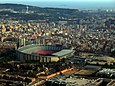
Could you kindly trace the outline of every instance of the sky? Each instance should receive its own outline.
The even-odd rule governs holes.
[[[52,2],[59,1],[70,1],[81,2],[85,2],[83,1],[88,2],[113,2],[115,0],[0,0],[2,2],[13,2],[26,1],[28,2],[29,1],[33,2],[38,1],[54,1]]]
[[[54,7],[57,8],[55,7],[62,8],[71,8],[75,9],[73,8],[78,9],[115,9],[115,0],[0,0],[0,3],[13,3],[22,4],[35,6],[42,7]]]
[[[115,0],[0,0],[0,2],[47,2],[45,1],[50,2],[115,2]]]

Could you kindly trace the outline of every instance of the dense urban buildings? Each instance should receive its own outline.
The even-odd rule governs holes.
[[[0,4],[0,85],[5,86],[114,86],[115,84],[115,26],[115,9],[109,10],[83,10],[73,9],[51,8],[43,8],[31,6],[22,5],[18,4]]]

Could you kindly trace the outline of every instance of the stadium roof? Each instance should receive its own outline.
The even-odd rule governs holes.
[[[59,57],[62,56],[69,54],[73,52],[73,50],[64,49],[60,51],[52,54],[52,55],[59,56]]]

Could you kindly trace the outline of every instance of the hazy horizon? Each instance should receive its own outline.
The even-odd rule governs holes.
[[[29,5],[33,6],[44,7],[48,7],[59,8],[63,8],[78,9],[83,9],[81,10],[86,9],[115,9],[115,1],[113,0],[100,0],[102,1],[98,0],[91,0],[93,1],[89,0],[83,0],[79,1],[73,0],[69,1],[71,0],[61,0],[63,1],[59,0],[38,0],[40,1],[34,0],[33,1],[27,0],[17,0],[19,1],[15,0],[5,0],[0,2],[1,4],[6,3],[21,4]]]

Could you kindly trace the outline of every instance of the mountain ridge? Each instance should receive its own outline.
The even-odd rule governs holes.
[[[38,19],[43,20],[45,19],[48,20],[46,19],[50,20],[57,21],[61,19],[61,20],[65,20],[78,18],[82,18],[86,16],[87,16],[87,14],[82,12],[83,11],[80,11],[77,9],[59,8],[51,8],[45,7],[47,8],[33,6],[27,5],[19,4],[10,4],[12,3],[8,4],[8,3],[6,4],[0,4],[0,9],[2,9],[2,11],[0,11],[0,17],[5,16],[3,15],[7,15],[14,18],[16,17],[17,19],[21,19],[19,18],[26,20],[32,20],[30,19],[35,20],[40,20]],[[12,9],[10,10],[6,10],[6,11],[3,9]],[[28,6],[28,15],[27,12],[27,7]]]

